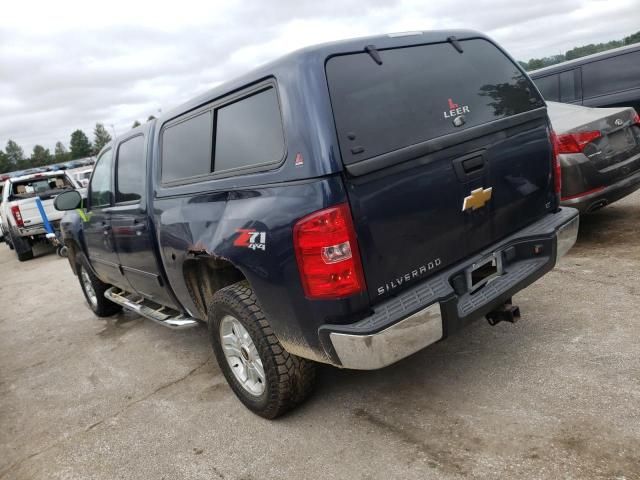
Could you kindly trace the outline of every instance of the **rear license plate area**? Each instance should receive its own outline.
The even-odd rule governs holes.
[[[625,152],[635,147],[636,145],[636,141],[630,129],[625,129],[608,135],[608,140],[612,148],[620,152]]]
[[[503,268],[501,252],[494,252],[481,260],[473,264],[465,270],[468,291],[472,293],[484,286],[492,280],[503,274]]]

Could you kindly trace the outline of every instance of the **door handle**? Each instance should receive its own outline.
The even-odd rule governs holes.
[[[469,174],[470,173],[480,170],[484,167],[484,160],[483,156],[478,156],[462,161],[462,167],[465,173]]]
[[[485,158],[484,152],[480,151],[466,155],[453,161],[454,170],[459,181],[464,182],[482,177],[487,171],[489,167],[489,164]]]

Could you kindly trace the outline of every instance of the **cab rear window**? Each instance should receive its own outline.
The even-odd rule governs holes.
[[[57,194],[65,190],[69,190],[75,188],[65,175],[59,176],[46,176],[38,177],[27,180],[16,181],[11,184],[11,200],[25,199],[35,197],[36,195],[51,194]]]
[[[522,74],[515,64],[490,42],[480,39],[460,41],[463,52],[459,53],[450,42],[382,50],[377,51],[383,64],[379,64],[366,52],[332,57],[326,62],[326,72],[343,160],[347,165],[468,128],[541,107],[544,103],[526,76]]]

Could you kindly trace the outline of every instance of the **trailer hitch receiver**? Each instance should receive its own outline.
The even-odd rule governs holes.
[[[512,304],[510,299],[502,305],[496,309],[490,312],[486,315],[486,319],[491,326],[494,326],[503,321],[506,321],[512,323],[516,323],[520,317],[520,310],[518,306]]]

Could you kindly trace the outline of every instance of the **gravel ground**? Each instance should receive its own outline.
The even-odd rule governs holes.
[[[320,478],[324,479],[573,478],[640,479],[640,199],[639,193],[583,219],[578,244],[554,271],[515,297],[524,317],[518,324],[492,327],[482,320],[456,335],[384,370],[369,372],[342,371],[323,366],[317,393],[308,403],[278,421],[266,421],[250,413],[234,397],[215,362],[203,328],[176,333],[128,313],[105,320],[94,318],[66,261],[46,251],[30,262],[18,263],[13,252],[0,245],[0,479],[215,479]]]

